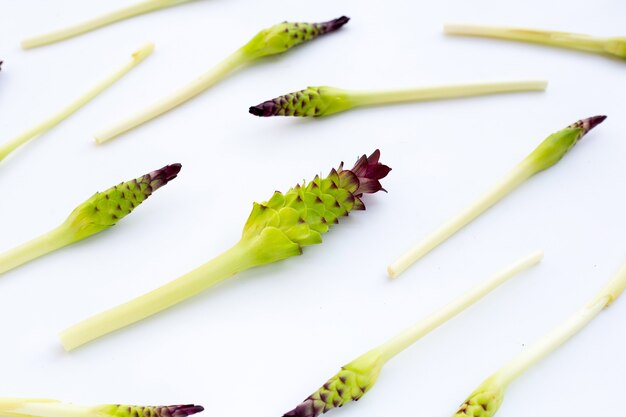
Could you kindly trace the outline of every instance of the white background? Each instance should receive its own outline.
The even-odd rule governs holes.
[[[0,250],[8,249],[58,225],[74,207],[97,191],[173,162],[183,163],[181,175],[113,229],[6,274],[0,280],[0,394],[4,396],[47,397],[87,404],[110,403],[150,404],[196,402],[206,406],[205,416],[280,416],[295,406],[350,360],[436,309],[512,261],[540,248],[546,252],[543,264],[518,277],[390,362],[373,390],[362,401],[332,412],[346,417],[396,415],[447,416],[489,374],[576,310],[611,277],[625,259],[626,200],[624,193],[626,138],[624,131],[625,63],[589,54],[500,41],[444,37],[441,25],[447,21],[542,27],[606,35],[623,35],[626,3],[617,0],[501,1],[281,1],[205,0],[137,18],[60,44],[25,52],[19,49],[19,39],[128,3],[124,0],[5,0],[0,3],[0,52],[6,64],[0,78],[0,135],[5,141],[66,103],[121,64],[143,41],[154,40],[158,51],[134,71],[62,125],[24,147],[0,165]],[[393,170],[383,183],[390,193],[366,197],[367,212],[358,212],[327,233],[321,246],[306,248],[304,256],[246,273],[162,314],[67,355],[61,348],[56,333],[79,320],[141,294],[196,267],[236,242],[253,203],[291,186],[378,147]],[[512,384],[499,415],[513,417],[616,415],[622,412],[626,369],[626,300],[619,301],[568,344]],[[246,112],[249,105],[314,84],[366,89],[519,78],[548,78],[548,92],[361,109],[320,120],[254,118]],[[322,21],[345,14],[353,19],[343,30],[239,72],[188,104],[100,148],[94,144],[91,134],[184,84],[242,45],[259,30],[281,21]],[[385,276],[387,264],[483,191],[551,133],[583,117],[607,113],[608,120],[586,137],[561,163],[530,181],[392,283]]]

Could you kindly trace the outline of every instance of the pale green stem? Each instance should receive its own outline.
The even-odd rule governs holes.
[[[24,39],[21,44],[23,49],[28,49],[43,46],[70,38],[105,26],[119,21],[160,9],[191,1],[193,0],[144,0],[136,3],[85,21],[58,30]]]
[[[410,266],[458,231],[511,192],[524,182],[536,172],[535,166],[528,160],[524,160],[518,165],[481,197],[424,239],[388,267],[388,274],[391,278],[395,278],[403,272]]]
[[[74,241],[72,230],[64,224],[45,234],[22,245],[1,254],[0,255],[0,275],[28,262],[70,244]]]
[[[127,118],[120,121],[112,126],[97,133],[94,136],[97,143],[101,144],[141,125],[171,110],[201,93],[223,79],[235,70],[250,61],[244,51],[238,50],[223,61],[211,70],[164,99],[158,101],[139,112]]]
[[[606,52],[605,47],[609,39],[589,36],[588,35],[542,30],[536,30],[517,28],[495,27],[461,24],[448,24],[443,27],[446,34],[484,37],[529,42],[575,49],[602,53]]]
[[[539,91],[545,91],[547,85],[547,81],[535,80],[519,81],[463,84],[413,88],[387,91],[346,91],[350,102],[357,106],[365,106],[395,103],[457,98],[484,95],[516,92]]]
[[[133,300],[96,315],[69,328],[60,334],[61,341],[65,349],[69,351],[105,335],[139,321],[177,304],[189,298],[250,267],[248,260],[250,259],[248,246],[240,242],[224,253],[189,273],[161,287]]]
[[[80,97],[53,115],[31,128],[23,132],[0,147],[0,161],[22,145],[56,126],[73,114],[96,97],[101,93],[120,79],[152,53],[154,49],[154,45],[150,43],[145,45],[133,53],[129,62],[125,64],[105,79],[100,82]]]
[[[10,417],[30,417],[34,416],[41,417],[85,417],[93,414],[94,407],[88,407],[62,403],[57,401],[49,400],[13,399],[0,399],[0,415]]]
[[[504,388],[528,369],[562,345],[579,332],[605,308],[609,305],[623,292],[626,285],[626,262],[621,269],[605,288],[596,295],[587,305],[565,322],[532,346],[524,351],[493,375],[490,380],[499,384]]]
[[[536,252],[514,263],[458,298],[446,306],[395,337],[384,344],[375,349],[380,352],[382,361],[386,362],[410,346],[425,335],[429,333],[487,295],[496,288],[517,274],[539,263],[543,257],[543,252]]]

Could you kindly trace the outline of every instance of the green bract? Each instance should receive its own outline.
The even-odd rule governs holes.
[[[175,178],[181,169],[181,164],[172,164],[133,180],[115,186],[103,192],[97,193],[74,210],[63,224],[55,229],[25,244],[0,255],[0,274],[5,272],[36,258],[60,248],[79,241],[113,226],[121,219],[129,214],[155,191]]]
[[[307,398],[295,408],[284,415],[284,417],[316,417],[332,409],[340,407],[349,402],[358,400],[374,386],[384,365],[391,359],[421,338],[479,300],[500,285],[518,273],[538,263],[544,255],[538,252],[520,260],[446,306],[383,344],[361,356],[342,368],[340,372],[329,380],[319,389]]]
[[[388,267],[388,273],[390,277],[396,277],[421,258],[503,198],[520,185],[534,175],[552,166],[561,160],[583,136],[596,126],[605,120],[607,116],[595,116],[577,122],[549,136],[529,155],[485,194],[476,201],[435,231],[429,235]]]
[[[321,117],[345,111],[355,107],[379,105],[394,103],[454,98],[511,92],[536,91],[544,91],[547,85],[546,81],[516,81],[512,82],[503,82],[449,85],[445,86],[422,87],[387,91],[356,91],[324,86],[320,87],[308,87],[307,89],[281,96],[249,108],[250,113],[260,117],[284,116]]]
[[[597,53],[603,54],[624,59],[626,59],[626,37],[614,37],[610,38],[589,36],[589,35],[555,31],[514,28],[448,24],[443,27],[447,34],[486,37],[542,44]]]
[[[337,30],[348,22],[349,18],[344,16],[324,23],[295,23],[285,22],[261,31],[246,44],[209,71],[167,97],[149,106],[143,110],[117,123],[109,128],[95,134],[96,143],[101,143],[111,139],[169,111],[201,93],[226,77],[234,71],[261,58],[282,53],[294,47],[323,35]]]
[[[203,407],[191,404],[183,405],[155,406],[110,405],[88,406],[81,406],[65,403],[54,400],[10,398],[0,398],[0,415],[11,417],[186,417],[203,411]]]
[[[529,347],[483,382],[469,397],[461,406],[454,417],[491,417],[496,414],[503,400],[505,391],[510,384],[532,366],[555,350],[583,329],[587,324],[621,295],[626,287],[626,262],[612,280],[578,312],[535,344]]]
[[[136,299],[88,319],[61,333],[62,343],[68,351],[99,337],[155,314],[209,288],[229,277],[250,268],[274,262],[301,254],[304,246],[321,243],[321,235],[329,230],[329,226],[338,222],[339,218],[355,210],[365,210],[361,199],[364,194],[373,193],[383,190],[379,180],[389,174],[390,168],[378,162],[381,153],[377,150],[370,157],[362,156],[351,170],[344,169],[342,164],[325,178],[316,177],[313,181],[296,186],[284,194],[277,192],[265,203],[255,203],[246,224],[240,241],[222,254],[188,274]]]

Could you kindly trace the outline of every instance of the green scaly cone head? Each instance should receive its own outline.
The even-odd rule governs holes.
[[[205,409],[201,406],[192,404],[187,404],[185,405],[157,406],[139,406],[117,405],[108,405],[97,407],[97,412],[113,417],[186,417],[203,411]]]
[[[74,210],[65,222],[65,226],[71,230],[75,241],[83,239],[113,226],[121,219],[129,214],[158,189],[177,177],[182,164],[172,164],[127,182],[121,183],[103,192],[98,192]]]
[[[347,92],[341,89],[323,86],[324,87],[308,87],[307,89],[281,96],[264,102],[255,106],[249,108],[249,113],[260,117],[281,116],[318,117],[325,116],[344,111],[354,107]]]
[[[491,417],[495,415],[499,408],[504,398],[504,390],[502,386],[487,379],[476,391],[474,391],[454,415],[454,417]]]
[[[592,129],[606,119],[606,116],[596,116],[581,120],[551,135],[547,138],[526,158],[526,162],[529,163],[535,173],[542,171],[552,166],[558,162],[572,149],[574,145]]]
[[[352,401],[357,401],[371,389],[376,382],[384,364],[380,357],[375,350],[360,357],[342,368],[340,372],[327,381],[323,386],[307,398],[294,409],[286,413],[283,417],[316,417],[335,408],[342,407],[343,405]]]
[[[391,170],[388,166],[379,163],[380,151],[376,150],[372,155],[359,158],[354,167],[349,170],[343,168],[343,162],[337,169],[333,169],[326,178],[315,177],[313,181],[296,186],[284,194],[276,191],[270,200],[260,204],[256,202],[244,228],[240,244],[249,246],[251,266],[257,266],[300,255],[304,246],[322,243],[322,233],[328,232],[330,225],[338,223],[338,219],[354,210],[364,210],[365,206],[361,199],[363,195],[384,191],[379,180],[385,177]]]
[[[325,34],[336,31],[349,21],[349,17],[344,16],[327,22],[319,23],[300,23],[283,22],[261,31],[245,45],[241,49],[245,56],[250,60],[272,55],[280,54],[296,46],[314,39]]]

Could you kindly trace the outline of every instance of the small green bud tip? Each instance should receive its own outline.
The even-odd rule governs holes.
[[[102,407],[102,411],[106,414],[112,417],[186,417],[203,411],[205,409],[201,406],[192,404],[188,404],[184,405],[158,406],[139,406],[117,405],[110,405]]]
[[[76,208],[71,214],[66,222],[74,230],[76,239],[79,240],[101,231],[116,224],[121,219],[129,214],[157,190],[176,178],[182,166],[181,164],[172,164],[133,180],[119,184],[103,192],[98,192],[88,200]]]
[[[315,177],[313,181],[296,186],[284,194],[276,191],[270,200],[260,204],[256,202],[243,230],[242,241],[254,246],[254,265],[262,265],[302,254],[302,246],[322,243],[321,235],[329,230],[330,225],[337,223],[339,218],[347,215],[354,210],[366,210],[361,198],[365,194],[371,194],[384,190],[380,182],[392,169],[379,162],[381,152],[377,150],[368,157],[363,155],[350,170],[343,169],[343,162],[337,169],[333,169],[326,178]]]
[[[319,117],[347,110],[353,106],[348,96],[345,91],[336,88],[328,87],[308,87],[307,89],[281,96],[267,101],[256,106],[250,107],[249,112],[254,115],[261,117],[280,116],[288,116]]]
[[[317,23],[298,23],[284,22],[261,31],[241,49],[250,59],[254,59],[277,54],[287,51],[293,47],[316,38],[322,35],[333,32],[337,30],[347,23],[350,19],[345,16],[327,22]]]
[[[604,121],[607,116],[596,116],[581,120],[551,135],[547,138],[528,156],[527,160],[532,168],[531,173],[536,173],[546,169],[552,166],[561,160],[574,146],[581,139],[592,129]]]
[[[504,398],[504,392],[500,387],[489,385],[488,387],[480,388],[471,395],[460,407],[454,417],[491,417],[495,415],[499,408]]]

